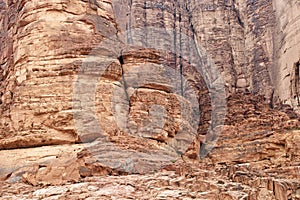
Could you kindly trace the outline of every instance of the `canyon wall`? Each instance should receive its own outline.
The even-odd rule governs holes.
[[[299,198],[299,175],[299,121],[294,110],[298,111],[300,89],[299,32],[300,25],[299,2],[295,0],[284,2],[280,0],[154,0],[103,0],[0,0],[0,162],[0,180],[8,180],[13,183],[20,180],[35,186],[41,184],[60,184],[95,175],[122,175],[130,173],[146,174],[150,169],[155,172],[163,166],[166,171],[190,169],[186,176],[197,172],[195,183],[207,175],[211,176],[211,180],[200,182],[207,185],[206,190],[214,189],[215,194],[207,193],[195,196],[214,200],[219,193],[231,200],[245,195],[250,199],[275,199]],[[198,160],[202,159],[194,169],[176,161],[182,158]],[[242,185],[241,194],[235,191]],[[198,172],[199,167],[206,170]],[[222,183],[230,188],[223,188]]]
[[[300,40],[299,36],[300,32],[300,16],[299,11],[300,5],[299,1],[294,1],[289,1],[284,2],[280,1],[274,1],[274,8],[276,12],[276,26],[274,32],[274,58],[275,64],[274,69],[272,75],[273,83],[274,81],[275,94],[281,102],[291,105],[297,110],[299,106],[299,69],[300,49],[299,44]]]
[[[191,74],[189,65],[199,65],[197,47],[203,48],[205,56],[216,64],[215,70],[202,71],[202,84],[199,78],[191,78],[189,83],[198,88],[197,94],[203,121],[203,133],[207,130],[210,117],[210,106],[204,106],[210,99],[206,89],[214,76],[221,77],[227,96],[239,90],[265,96],[265,101],[273,105],[273,99],[277,103],[286,103],[298,108],[298,81],[297,62],[299,57],[297,20],[299,3],[292,1],[282,6],[280,2],[268,0],[260,1],[177,1],[176,3],[167,1],[98,1],[93,2],[75,1],[47,1],[1,1],[1,8],[1,100],[1,148],[10,148],[77,142],[84,137],[79,138],[73,121],[74,85],[77,79],[77,73],[87,62],[88,55],[103,41],[115,37],[118,41],[111,45],[140,46],[146,49],[163,47],[173,53],[157,63],[173,68],[185,77]],[[122,52],[105,46],[106,50],[115,53],[107,56],[106,61],[113,63],[111,85],[114,81],[123,82],[120,78],[122,71],[133,69],[126,62],[123,67],[119,60]],[[148,62],[143,58],[139,59],[134,50],[129,50],[128,59],[136,58],[136,61],[129,61],[133,67]],[[152,28],[165,32],[159,35],[159,40],[148,30]],[[151,53],[144,52],[143,57],[149,60]],[[177,85],[183,93],[183,80]],[[158,62],[155,59],[149,61],[151,66]],[[211,65],[202,61],[204,66]],[[98,136],[86,136],[91,139]],[[109,119],[109,112],[104,121]]]
[[[265,1],[250,1],[239,0],[235,1],[190,1],[189,4],[192,15],[194,15],[192,24],[196,31],[199,42],[209,52],[220,71],[230,92],[232,92],[238,88],[246,88],[253,93],[264,95],[270,104],[277,104],[281,103],[290,105],[296,110],[298,110],[299,99],[298,94],[298,69],[300,53],[299,52],[299,2],[293,0],[286,2],[273,0]]]
[[[224,78],[224,82],[230,93],[234,93],[236,89],[248,90],[253,93],[263,95],[270,101],[273,91],[273,86],[270,77],[270,73],[273,67],[273,29],[275,25],[274,19],[275,15],[273,10],[272,1],[249,1],[239,0],[237,1],[190,1],[188,5],[192,16],[192,24],[195,30],[199,42],[209,53],[218,67],[220,72]]]

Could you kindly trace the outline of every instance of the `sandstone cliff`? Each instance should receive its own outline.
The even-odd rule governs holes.
[[[14,195],[25,196],[29,198],[42,198],[53,195],[64,197],[83,192],[82,198],[93,196],[124,198],[150,199],[155,197],[159,199],[190,198],[219,199],[299,199],[299,123],[297,114],[299,105],[300,21],[299,2],[295,0],[284,2],[277,0],[234,0],[214,1],[180,0],[176,1],[164,0],[110,0],[106,1],[44,0],[0,0],[0,151],[0,179],[6,181],[1,187],[1,196],[8,198]],[[20,191],[24,186],[29,193],[8,191],[11,184]],[[65,185],[43,190],[39,187],[46,184]],[[122,177],[109,177],[100,181],[95,177],[100,175],[118,175]],[[70,184],[80,180],[85,181],[84,185]],[[107,188],[96,193],[104,184]],[[133,173],[143,174],[139,176],[129,175]],[[128,180],[126,184],[122,182],[123,177]],[[114,180],[119,184],[110,185]],[[20,180],[32,186],[25,185]]]

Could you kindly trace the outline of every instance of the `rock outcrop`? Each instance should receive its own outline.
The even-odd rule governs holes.
[[[300,60],[299,43],[300,38],[299,1],[291,0],[283,3],[279,0],[258,0],[198,1],[194,0],[162,1],[123,0],[91,1],[0,0],[0,162],[1,198],[10,199],[14,196],[30,199],[47,198],[74,198],[80,194],[81,199],[91,198],[176,199],[184,198],[191,199],[300,199],[299,166],[300,162],[299,145],[299,121],[298,117]]]

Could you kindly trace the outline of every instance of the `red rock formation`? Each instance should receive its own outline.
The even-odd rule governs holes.
[[[299,199],[299,121],[297,116],[299,95],[299,30],[299,3],[295,0],[290,0],[284,5],[278,0],[259,0],[197,1],[193,0],[165,1],[118,0],[104,1],[58,1],[0,0],[0,162],[0,179],[4,181],[0,188],[0,195],[4,198],[45,198],[51,196],[71,199],[80,193],[80,198],[97,197],[106,198],[169,199],[189,198],[216,199]],[[96,177],[102,175],[118,175],[118,177],[109,176],[103,179]],[[46,188],[40,188],[48,184],[57,185]],[[8,187],[15,187],[15,192]]]

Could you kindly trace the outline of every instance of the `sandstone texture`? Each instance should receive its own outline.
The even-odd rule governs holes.
[[[277,20],[274,39],[277,41],[274,45],[275,52],[275,62],[276,62],[272,77],[273,77],[274,81],[275,88],[275,92],[279,99],[283,102],[291,105],[298,110],[299,103],[298,90],[298,73],[297,69],[299,68],[299,56],[300,52],[299,45],[299,37],[297,37],[299,34],[299,14],[298,10],[299,6],[299,1],[289,1],[284,4],[278,0],[274,5],[276,10],[277,10],[276,15]]]
[[[300,3],[296,0],[217,0],[177,0],[92,0],[0,0],[0,195],[1,199],[246,199],[253,200],[276,199],[281,200],[300,199],[300,144],[299,117],[300,53],[299,49],[300,31]]]

